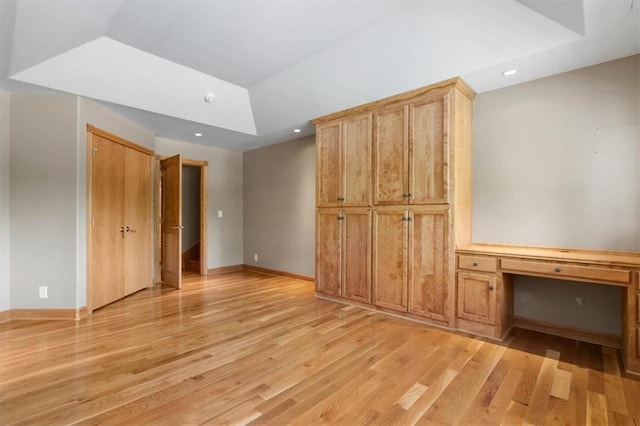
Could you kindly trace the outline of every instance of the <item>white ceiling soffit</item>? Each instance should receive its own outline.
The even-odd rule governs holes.
[[[585,3],[584,14],[585,36],[574,42],[529,55],[520,55],[510,60],[496,64],[484,69],[460,75],[479,93],[537,79],[552,75],[629,56],[640,53],[640,5],[636,0],[633,9],[630,1],[590,1]],[[519,73],[508,78],[501,78],[499,73],[509,69],[517,69]]]
[[[124,4],[110,26],[107,36],[148,52],[179,63],[237,85],[248,88],[292,66],[354,34],[380,19],[388,17],[409,4],[405,1],[326,1],[289,0],[285,1],[129,1]]]
[[[584,0],[564,1],[551,1],[529,0],[515,0],[535,11],[574,31],[579,34],[584,35],[585,31]]]
[[[311,134],[315,131],[309,119],[459,75],[463,77],[478,93],[630,55],[640,52],[640,6],[629,1],[528,0],[332,1],[106,1],[24,1],[0,0],[0,87],[10,91],[55,89],[99,99],[109,108],[166,138],[243,151]],[[216,81],[243,94],[231,109],[221,102],[221,92],[210,86]],[[499,74],[506,68],[518,68],[518,74],[507,79]],[[206,92],[216,92],[214,103],[206,104],[203,99]],[[35,85],[5,78],[13,75]],[[216,111],[214,121],[209,113],[224,105],[224,111]],[[195,139],[194,132],[205,134]]]
[[[483,69],[511,58],[529,55],[580,39],[580,35],[516,2],[472,1],[436,1],[432,2],[414,2],[399,12],[328,49],[258,84],[251,89],[252,105],[257,112],[256,122],[259,132],[276,130],[286,120],[301,121],[311,111],[311,118],[430,84],[459,75]],[[306,108],[298,107],[303,102]]]
[[[140,109],[252,135],[256,133],[248,90],[174,62],[167,60],[105,37],[104,36],[42,62],[12,76],[12,79]],[[211,93],[215,96],[210,103],[205,102],[205,96]]]

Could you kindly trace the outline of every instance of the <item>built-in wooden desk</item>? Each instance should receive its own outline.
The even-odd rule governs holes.
[[[583,333],[559,326],[550,327],[515,321],[513,313],[513,290],[512,275],[526,275],[620,286],[622,290],[622,331],[619,339],[602,336],[598,343],[620,347],[626,371],[640,378],[640,253],[613,252],[494,244],[471,244],[456,248],[457,286],[457,328],[462,331],[502,340],[513,326],[535,327],[539,330],[592,341],[595,334]]]

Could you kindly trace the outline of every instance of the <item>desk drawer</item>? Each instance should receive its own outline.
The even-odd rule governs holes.
[[[621,284],[629,284],[630,280],[630,271],[578,265],[574,265],[540,261],[534,261],[510,259],[501,259],[501,268],[507,272],[542,275],[544,276],[589,281],[618,283]]]
[[[476,271],[491,272],[495,272],[497,269],[497,259],[490,257],[475,256],[463,255],[458,255],[458,268],[463,269]]]

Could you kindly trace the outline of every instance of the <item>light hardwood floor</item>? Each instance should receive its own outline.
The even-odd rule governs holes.
[[[197,424],[399,424],[595,424],[640,424],[640,382],[621,377],[616,350],[527,331],[518,331],[502,346],[436,329],[424,325],[315,298],[311,282],[250,272],[236,272],[211,277],[185,276],[183,291],[165,288],[148,289],[96,311],[90,319],[81,321],[14,321],[0,325],[0,424],[149,424],[158,425]]]

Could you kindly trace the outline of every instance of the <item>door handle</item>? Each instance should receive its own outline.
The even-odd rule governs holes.
[[[180,230],[184,228],[184,226],[180,225],[182,226],[172,226],[171,229],[178,230]]]

